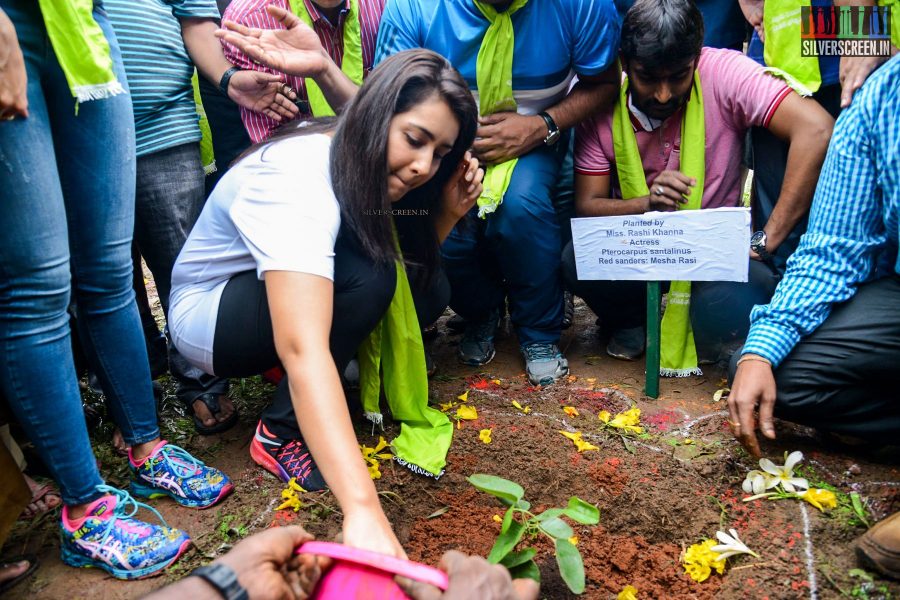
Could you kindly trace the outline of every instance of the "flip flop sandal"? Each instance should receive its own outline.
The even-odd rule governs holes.
[[[28,504],[32,504],[44,499],[49,495],[56,495],[60,500],[59,504],[55,507],[45,510],[41,510],[31,511],[26,507],[20,515],[20,519],[30,520],[53,510],[61,505],[62,501],[60,493],[53,484],[47,483],[33,490],[31,500]]]
[[[204,393],[193,399],[187,406],[188,411],[191,415],[193,419],[197,433],[204,435],[209,435],[223,432],[234,426],[238,419],[238,412],[236,408],[232,414],[228,419],[213,426],[205,426],[202,421],[194,412],[193,403],[200,399],[205,404],[210,413],[214,416],[218,415],[221,411],[221,407],[218,399],[218,394],[212,393]]]
[[[0,583],[0,595],[2,595],[29,577],[38,567],[38,562],[36,556],[29,554],[12,557],[0,561],[0,567],[5,567],[24,560],[29,562],[29,566],[24,573],[12,579]]]

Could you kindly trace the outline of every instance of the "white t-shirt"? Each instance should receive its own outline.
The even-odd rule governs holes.
[[[269,270],[301,272],[334,279],[334,247],[340,225],[340,209],[332,188],[329,169],[330,136],[319,134],[288,138],[272,143],[242,160],[224,176],[213,191],[177,260],[173,270],[168,325],[173,340],[180,353],[190,362],[208,373],[213,374],[213,345],[220,299],[225,285],[236,274],[255,269],[261,281]]]

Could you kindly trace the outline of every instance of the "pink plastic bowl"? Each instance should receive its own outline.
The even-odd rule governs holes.
[[[300,554],[313,554],[335,558],[335,563],[320,581],[313,593],[312,600],[406,600],[407,596],[394,581],[394,576],[398,575],[433,585],[444,591],[448,586],[448,578],[444,572],[426,565],[373,552],[350,547],[335,543],[314,541],[303,544],[296,552]]]

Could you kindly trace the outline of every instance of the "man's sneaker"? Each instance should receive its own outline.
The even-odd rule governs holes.
[[[563,330],[570,328],[574,321],[575,315],[574,297],[573,293],[569,291],[564,291],[564,301],[562,327]]]
[[[167,526],[157,511],[145,504],[136,501],[126,492],[103,485],[97,489],[106,494],[89,505],[85,516],[79,519],[70,519],[67,506],[63,508],[60,528],[62,561],[70,566],[87,568],[92,567],[100,568],[120,579],[136,579],[153,575],[175,562],[190,546],[190,539],[185,532]],[[139,508],[146,508],[155,514],[164,525],[154,525],[132,518]]]
[[[548,343],[533,343],[522,347],[522,352],[525,358],[527,375],[532,385],[550,385],[568,373],[568,361],[561,353],[557,345]]]
[[[481,321],[467,321],[465,331],[458,347],[458,358],[462,363],[473,366],[481,366],[491,361],[495,355],[495,349],[493,341],[498,327],[499,319],[499,311],[495,308]]]
[[[467,322],[461,315],[455,314],[446,320],[446,326],[453,334],[465,332]]]
[[[646,341],[646,334],[643,326],[640,326],[632,328],[620,329],[612,333],[606,349],[608,355],[623,360],[634,360],[640,357],[644,353]]]
[[[294,478],[297,484],[307,491],[317,491],[328,488],[326,483],[302,439],[284,440],[275,435],[260,421],[250,447],[250,455],[256,463],[286,483]]]
[[[208,508],[226,497],[233,489],[233,484],[225,474],[218,470],[207,466],[183,449],[163,440],[141,461],[134,460],[131,447],[128,451],[130,469],[133,479],[130,489],[133,495],[145,498],[153,498],[167,496],[184,506],[195,508]]]

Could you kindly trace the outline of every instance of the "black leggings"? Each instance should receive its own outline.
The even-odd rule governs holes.
[[[362,342],[380,321],[390,304],[396,285],[396,273],[393,268],[377,267],[354,242],[341,234],[335,246],[333,320],[330,335],[330,350],[338,371],[342,373]],[[280,364],[275,347],[271,319],[264,282],[257,279],[255,271],[248,271],[234,276],[225,286],[220,302],[213,348],[213,364],[216,375],[223,377],[243,377],[255,375]],[[413,269],[410,274],[414,300],[420,325],[425,326],[436,320],[443,312],[449,302],[450,290],[446,277],[440,272],[428,290],[417,287],[418,274]],[[262,420],[274,434],[284,439],[299,439],[299,430],[285,377],[279,385],[272,402],[263,412]]]

